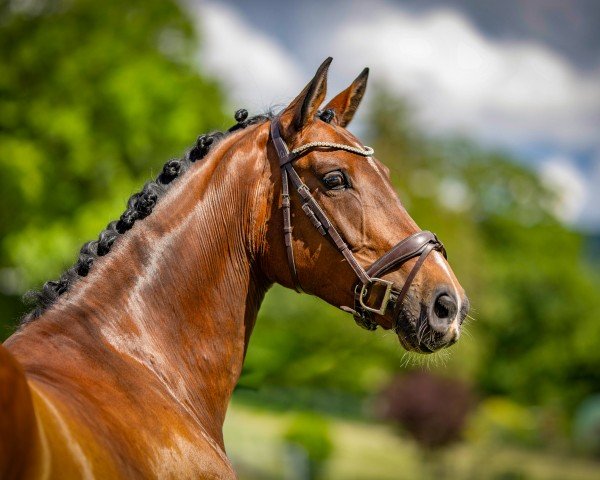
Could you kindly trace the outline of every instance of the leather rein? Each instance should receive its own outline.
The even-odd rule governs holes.
[[[290,152],[280,133],[280,120],[277,116],[271,121],[270,130],[272,140],[279,159],[282,183],[281,196],[284,238],[288,263],[295,289],[300,293],[304,292],[300,283],[294,257],[291,215],[290,190],[290,181],[302,200],[302,209],[320,234],[330,239],[354,271],[358,279],[354,289],[354,308],[339,306],[342,310],[352,314],[358,325],[369,330],[375,330],[378,325],[372,318],[372,314],[384,315],[389,308],[393,308],[395,322],[399,310],[417,273],[430,253],[434,250],[440,251],[446,258],[446,252],[443,245],[431,231],[420,231],[399,242],[365,270],[358,262],[350,249],[312,195],[308,187],[302,180],[293,166],[293,162],[306,153],[315,149],[324,148],[335,150],[342,150],[368,158],[374,153],[370,147],[359,148],[348,145],[325,142],[315,142],[304,144]],[[380,277],[415,257],[419,257],[400,290],[395,289],[393,283]]]

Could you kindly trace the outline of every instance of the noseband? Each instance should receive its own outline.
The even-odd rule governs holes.
[[[428,231],[420,231],[399,242],[365,270],[358,262],[350,249],[312,195],[308,187],[302,180],[293,166],[293,162],[306,153],[314,149],[325,148],[333,150],[343,150],[360,156],[369,157],[374,153],[370,147],[359,148],[348,145],[325,142],[314,142],[305,144],[290,151],[280,134],[279,117],[271,121],[270,132],[279,160],[282,178],[282,188],[281,192],[284,230],[284,239],[289,267],[296,292],[303,293],[294,259],[289,184],[290,180],[303,202],[302,209],[320,234],[329,238],[346,260],[359,279],[354,288],[354,308],[339,306],[342,310],[352,314],[357,324],[368,330],[375,330],[378,325],[372,318],[372,314],[384,315],[389,308],[393,309],[394,321],[412,282],[428,255],[434,250],[441,251],[446,258],[446,252],[443,245],[434,234]],[[395,290],[393,282],[378,278],[415,257],[419,257],[400,290]]]

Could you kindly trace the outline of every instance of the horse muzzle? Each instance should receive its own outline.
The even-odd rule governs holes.
[[[469,310],[469,300],[465,297],[459,298],[448,288],[444,286],[439,286],[430,297],[429,302],[418,302],[413,295],[407,296],[404,303],[396,311],[394,317],[394,329],[398,336],[400,342],[406,350],[423,353],[432,353],[443,348],[447,348],[457,342],[460,337],[462,324]]]

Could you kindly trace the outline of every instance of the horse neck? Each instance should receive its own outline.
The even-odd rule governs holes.
[[[247,345],[261,301],[269,285],[256,266],[254,246],[260,245],[258,226],[265,222],[257,219],[258,203],[264,204],[267,163],[265,156],[266,130],[255,126],[225,138],[205,159],[192,166],[157,204],[153,213],[116,241],[109,255],[96,261],[91,273],[77,284],[47,313],[26,327],[16,336],[35,342],[36,332],[44,336],[44,349],[59,344],[64,356],[69,355],[64,349],[80,349],[75,355],[91,355],[90,365],[110,364],[108,357],[118,355],[151,375],[168,395],[201,423],[211,436],[222,443],[221,429],[229,399],[240,374]],[[40,352],[41,371],[48,370],[48,356]],[[24,346],[24,357],[26,352],[31,362],[31,349]],[[60,360],[53,368],[60,368]]]

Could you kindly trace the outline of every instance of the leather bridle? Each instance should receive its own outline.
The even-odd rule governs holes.
[[[343,150],[355,154],[367,157],[374,153],[370,147],[359,148],[348,145],[325,142],[311,142],[290,151],[280,133],[280,118],[276,117],[271,121],[270,132],[279,160],[282,181],[281,196],[285,248],[292,280],[296,291],[303,292],[294,260],[289,182],[291,182],[302,200],[302,209],[320,234],[330,239],[354,271],[358,279],[354,289],[354,308],[343,306],[338,307],[353,315],[357,324],[369,330],[375,330],[378,325],[372,318],[372,314],[384,315],[389,308],[393,308],[395,321],[400,308],[417,273],[430,253],[434,250],[440,251],[446,258],[446,252],[443,245],[434,234],[428,231],[420,231],[399,242],[365,270],[358,262],[350,249],[312,195],[308,187],[302,180],[293,166],[293,162],[306,153],[315,149]],[[393,283],[380,277],[415,257],[419,257],[408,275],[400,291],[395,289]]]

